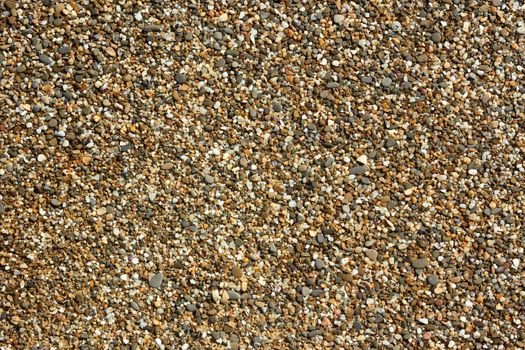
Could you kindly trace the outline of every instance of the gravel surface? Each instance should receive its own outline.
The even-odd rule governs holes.
[[[525,226],[525,10],[523,2],[510,1],[273,1],[1,0],[0,11],[0,349],[525,349]]]

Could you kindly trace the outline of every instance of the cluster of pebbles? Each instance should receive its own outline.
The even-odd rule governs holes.
[[[434,1],[194,0],[182,1],[0,0],[0,349],[508,349],[525,347],[524,191],[525,175],[525,8],[521,1]]]

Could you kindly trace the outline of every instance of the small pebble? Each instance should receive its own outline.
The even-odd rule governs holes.
[[[150,287],[158,289],[161,287],[163,280],[163,274],[161,273],[156,273],[158,274],[154,274],[149,280],[149,283]]]

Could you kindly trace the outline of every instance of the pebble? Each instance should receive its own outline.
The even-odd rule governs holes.
[[[371,260],[375,262],[378,256],[378,252],[374,249],[366,249],[365,252],[366,256]]]
[[[149,283],[150,287],[157,289],[158,289],[161,287],[163,280],[163,274],[161,273],[156,273],[158,274],[154,274],[151,278],[150,276]]]
[[[232,270],[232,274],[235,278],[240,279],[243,277],[243,273],[239,266],[233,266]]]
[[[272,104],[272,108],[274,112],[281,112],[283,109],[282,105],[278,102],[273,102]]]
[[[339,24],[337,25],[341,25],[343,22],[345,18],[344,15],[340,14],[335,14],[337,15],[334,15],[333,19],[334,23]]]
[[[237,292],[233,290],[230,290],[227,292],[229,300],[239,300],[241,299],[241,295]]]
[[[366,155],[362,155],[357,158],[357,162],[362,164],[363,165],[367,165],[368,161],[368,157]]]
[[[427,281],[431,286],[436,287],[439,283],[439,277],[437,275],[433,274],[427,277]]]
[[[301,294],[305,297],[309,296],[312,291],[311,290],[311,289],[305,286],[301,288]]]
[[[186,83],[187,80],[185,74],[179,73],[178,72],[175,76],[175,79],[177,83],[181,84]]]
[[[205,175],[204,176],[204,180],[206,184],[211,184],[215,183],[215,178],[212,176],[208,174],[207,174]]]
[[[173,163],[169,162],[162,164],[161,167],[162,170],[169,170],[173,169],[175,165]]]
[[[413,268],[418,269],[422,269],[428,266],[428,262],[426,259],[422,258],[418,258],[413,260],[412,259],[411,265],[412,263]]]
[[[349,173],[352,175],[357,175],[365,173],[368,171],[368,168],[364,166],[356,166],[349,169]]]
[[[45,155],[41,154],[40,153],[37,157],[37,161],[42,163],[43,162],[47,160],[47,157]]]
[[[384,87],[389,87],[392,83],[392,79],[388,77],[386,77],[381,81],[381,85]]]
[[[39,60],[42,64],[43,63],[47,65],[50,65],[53,61],[50,57],[44,54],[40,54],[39,56]]]

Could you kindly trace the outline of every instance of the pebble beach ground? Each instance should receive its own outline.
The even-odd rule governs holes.
[[[231,1],[106,1],[0,0],[0,349],[525,349],[525,193],[525,5],[518,1],[388,1],[239,0]]]

